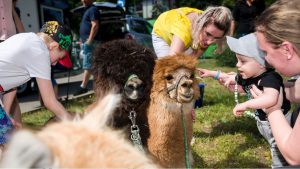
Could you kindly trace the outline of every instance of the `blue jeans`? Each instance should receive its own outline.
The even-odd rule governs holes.
[[[280,167],[287,166],[289,165],[284,158],[278,148],[274,138],[272,132],[269,122],[270,121],[257,121],[257,127],[261,135],[266,139],[270,146],[270,148],[272,159],[272,168],[276,168]],[[288,113],[285,115],[288,122],[290,122],[290,113]]]
[[[85,70],[90,70],[92,66],[92,54],[94,49],[98,42],[94,42],[90,45],[87,45],[85,42],[82,47],[83,53],[83,67],[81,67]]]

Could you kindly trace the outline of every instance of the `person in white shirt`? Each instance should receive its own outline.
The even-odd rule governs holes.
[[[71,116],[57,99],[56,99],[51,81],[50,73],[51,69],[51,64],[55,64],[66,56],[65,52],[70,46],[72,41],[71,32],[68,28],[55,21],[50,21],[45,23],[39,33],[21,33],[12,36],[0,44],[0,95],[1,95],[25,83],[35,76],[41,95],[46,107],[56,115],[59,119],[70,119]],[[5,112],[1,103],[0,110],[0,142],[1,148],[6,143],[10,133],[14,127],[9,117]]]

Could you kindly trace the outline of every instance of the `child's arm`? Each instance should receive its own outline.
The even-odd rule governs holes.
[[[223,79],[228,77],[227,73],[226,73],[219,71],[215,71],[206,69],[198,68],[197,71],[198,69],[198,73],[200,77],[211,77],[215,79],[216,80]]]
[[[263,94],[258,97],[254,99],[249,100],[243,103],[241,103],[235,106],[233,110],[234,115],[239,116],[240,116],[248,109],[261,109],[270,107],[276,104],[279,93],[276,89],[272,88],[264,88],[263,90]]]
[[[236,73],[232,72],[226,73],[219,71],[213,71],[211,70],[198,68],[198,73],[200,77],[210,77],[214,78],[214,79],[219,81],[219,83],[226,87],[226,88],[232,92],[234,92],[234,88],[235,82]],[[244,91],[240,85],[238,87],[238,92],[240,93],[244,93]]]
[[[46,107],[55,114],[58,118],[63,119],[72,119],[71,115],[69,114],[60,102],[56,99],[54,91],[53,86],[50,80],[48,80],[40,78],[37,77],[36,79],[42,99],[43,100]]]

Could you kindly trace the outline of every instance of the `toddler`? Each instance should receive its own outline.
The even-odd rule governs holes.
[[[272,69],[266,67],[265,54],[259,49],[256,37],[254,33],[252,33],[237,39],[227,36],[227,44],[232,51],[236,53],[237,61],[236,67],[237,67],[239,73],[223,73],[219,71],[213,71],[205,69],[199,69],[199,75],[202,77],[212,77],[217,80],[225,82],[225,86],[229,86],[235,83],[235,89],[234,87],[236,105],[233,110],[234,116],[240,116],[248,109],[255,109],[255,117],[258,129],[261,134],[269,143],[272,157],[272,167],[280,167],[288,165],[278,149],[271,131],[270,125],[267,119],[266,114],[262,109],[264,108],[268,108],[276,104],[280,92],[280,88],[283,88],[283,80],[281,76]],[[254,85],[264,92],[262,95],[254,99],[251,96],[250,89],[252,85]],[[282,107],[284,114],[287,114],[290,108],[290,102],[287,100],[283,89],[284,97]],[[238,102],[238,92],[244,92],[248,97],[248,101],[241,103]]]

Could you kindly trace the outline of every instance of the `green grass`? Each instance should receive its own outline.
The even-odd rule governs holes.
[[[38,130],[42,128],[49,119],[54,116],[54,114],[48,110],[44,108],[41,109],[29,112],[23,113],[22,115],[22,119],[24,126],[24,127],[29,128],[34,130]],[[84,112],[85,108],[92,103],[95,99],[93,95],[89,95],[84,97],[75,99],[76,100],[72,100],[63,103],[64,106],[69,112],[74,113],[80,113]]]
[[[237,118],[233,116],[232,110],[234,106],[234,96],[216,81],[211,78],[207,78],[202,81],[206,84],[205,89],[204,100],[203,107],[196,110],[197,115],[197,119],[194,125],[194,136],[196,141],[192,148],[195,161],[195,168],[261,168],[270,167],[271,163],[271,158],[267,142],[263,138],[259,133],[257,129],[255,120],[247,117]],[[34,129],[40,129],[44,124],[53,114],[46,110],[41,110],[23,114],[23,121],[26,127]],[[86,107],[94,101],[94,97],[90,96],[72,101],[65,105],[70,112],[82,112]],[[200,60],[200,67],[210,69],[219,70],[227,72],[231,71],[235,71],[235,68],[223,67],[216,67],[215,59],[208,59],[204,60]]]
[[[196,167],[215,168],[246,168],[269,167],[271,164],[271,158],[267,142],[263,138],[259,133],[257,129],[255,120],[247,117],[243,117],[237,118],[233,115],[232,110],[234,106],[234,95],[216,81],[211,78],[206,78],[201,81],[206,84],[205,89],[203,107],[196,110],[197,114],[197,119],[194,125],[194,135],[196,139],[196,143],[193,147],[194,155],[196,158]],[[200,60],[200,67],[209,69],[220,70],[225,72],[236,71],[236,68],[224,67],[217,67],[214,59],[207,59],[205,60]]]

